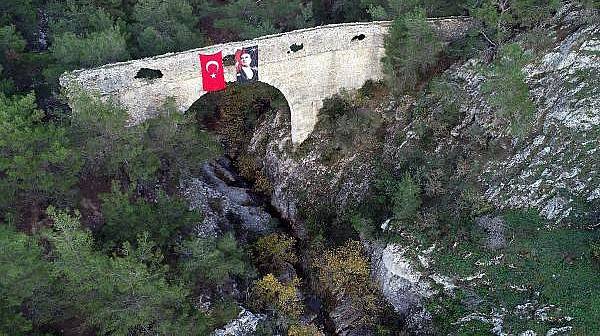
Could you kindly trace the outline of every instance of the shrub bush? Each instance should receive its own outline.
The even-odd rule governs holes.
[[[419,8],[395,18],[389,33],[385,39],[385,50],[386,54],[383,60],[384,65],[384,69],[388,78],[388,86],[394,91],[398,93],[415,89],[417,86],[426,76],[431,67],[437,63],[439,54],[442,50],[442,46],[426,19],[425,12]]]
[[[482,87],[482,91],[488,95],[488,102],[497,110],[497,115],[510,125],[509,130],[513,136],[523,136],[530,129],[533,118],[535,114],[535,106],[529,96],[529,89],[525,81],[525,74],[522,70],[523,66],[529,61],[530,55],[522,50],[520,46],[516,44],[510,44],[502,47],[499,51],[498,56],[490,68],[485,72],[488,77],[486,81]]]
[[[259,263],[270,268],[276,268],[285,263],[295,264],[298,260],[295,250],[296,239],[285,234],[281,233],[273,233],[259,238],[254,245],[255,254]]]
[[[349,92],[344,92],[337,94],[323,100],[323,106],[319,112],[319,119],[315,129],[324,129],[331,138],[330,152],[322,155],[330,161],[334,161],[332,158],[337,151],[343,151],[354,150],[371,145],[381,124],[381,120],[378,114],[367,108],[362,108],[359,104],[359,100],[364,100],[362,94],[374,94],[375,89],[367,85],[364,90],[359,90],[356,95],[351,96]]]
[[[256,308],[261,309],[278,312],[293,319],[297,319],[301,315],[303,310],[302,305],[299,299],[299,295],[297,288],[300,282],[299,278],[294,278],[291,282],[285,283],[280,282],[273,274],[268,274],[255,283],[252,290],[252,300],[253,304]]]
[[[183,277],[189,282],[194,283],[199,279],[207,282],[212,285],[221,285],[234,276],[244,277],[253,275],[253,268],[246,262],[245,253],[237,244],[234,235],[229,233],[218,239],[212,238],[192,238],[185,241],[176,249],[180,257],[180,263],[182,270]]]
[[[288,328],[287,335],[290,336],[323,336],[324,334],[323,332],[318,329],[315,325],[309,324],[310,325],[293,324]]]
[[[594,242],[590,243],[590,252],[591,258],[596,265],[599,266],[600,266],[600,242]]]
[[[240,312],[240,308],[237,302],[231,300],[225,299],[227,300],[217,302],[210,311],[211,323],[211,328],[213,329],[222,327],[234,319],[237,318]]]
[[[345,245],[326,251],[314,261],[314,265],[318,284],[318,288],[333,305],[341,299],[348,299],[352,300],[352,306],[356,309],[362,311],[361,320],[353,323],[370,325],[374,324],[378,316],[381,311],[380,300],[376,294],[376,287],[372,284],[370,276],[370,265],[368,260],[364,257],[361,243],[357,241],[348,241]]]
[[[101,241],[107,246],[114,244],[120,245],[124,242],[134,242],[137,236],[145,231],[149,233],[151,238],[165,251],[169,248],[176,233],[183,228],[190,228],[201,220],[201,215],[196,211],[190,211],[185,201],[175,196],[170,197],[160,190],[155,201],[149,201],[140,197],[136,198],[131,191],[121,191],[117,185],[113,184],[112,192],[100,195],[102,203],[102,211],[105,221],[100,231]]]
[[[321,116],[320,120],[323,120],[331,122],[346,114],[354,108],[346,92],[341,94],[335,94],[331,97],[323,100],[323,106],[319,112],[320,116]]]
[[[240,175],[249,181],[251,181],[254,190],[264,195],[270,196],[273,190],[271,182],[264,172],[262,164],[256,156],[245,153],[240,155],[237,162],[238,168]]]
[[[401,181],[396,186],[392,196],[394,218],[402,223],[405,223],[415,219],[418,213],[418,211],[421,205],[420,192],[420,188],[418,184],[414,182],[409,174],[406,172]]]
[[[372,239],[377,231],[377,227],[374,222],[372,218],[364,217],[359,214],[353,214],[350,219],[350,223],[353,229],[360,234],[364,235],[364,237],[368,239]]]

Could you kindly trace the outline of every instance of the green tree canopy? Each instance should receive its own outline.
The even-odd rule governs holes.
[[[213,24],[215,28],[228,32],[229,38],[236,39],[249,39],[261,36],[305,27],[311,24],[312,20],[312,16],[308,8],[300,0],[273,0],[265,1],[243,0],[234,0],[223,6],[215,6],[210,8],[209,12],[211,16],[216,18]]]
[[[385,70],[388,77],[389,84],[394,91],[401,92],[414,89],[425,77],[430,67],[437,63],[439,53],[442,51],[442,46],[426,19],[425,11],[421,9],[416,9],[395,19],[388,35],[385,39],[385,48],[386,54],[383,61]]]
[[[51,34],[50,38],[54,40],[55,37],[65,33],[71,33],[81,37],[85,36],[92,33],[104,31],[113,28],[115,24],[114,17],[106,10],[86,1],[69,1],[65,2],[61,1],[59,2],[52,2],[48,4],[47,9],[49,16],[49,26]]]
[[[20,55],[24,52],[26,43],[14,25],[7,25],[9,26],[0,27],[0,64],[7,68],[18,59]]]
[[[238,247],[234,236],[229,233],[220,238],[192,238],[184,241],[178,249],[181,259],[182,272],[185,279],[193,283],[200,279],[215,285],[221,285],[227,280],[234,276],[245,276],[253,273],[251,266],[246,263],[244,250]]]
[[[42,260],[42,251],[35,240],[22,233],[17,232],[5,224],[0,224],[0,267],[2,271],[0,275],[0,335],[26,335],[32,328],[32,323],[23,316],[21,307],[25,301],[34,295],[35,290],[45,282],[49,275],[49,268],[47,263]]]
[[[11,208],[19,201],[26,201],[45,206],[48,201],[52,200],[57,201],[65,198],[72,193],[81,164],[78,153],[74,150],[69,142],[66,129],[53,122],[44,121],[44,112],[37,108],[34,94],[9,98],[0,93],[0,172],[2,172],[0,179],[0,207],[2,211],[15,210]]]
[[[62,65],[67,70],[78,68],[98,66],[109,63],[125,60],[129,58],[124,34],[117,28],[112,27],[99,32],[93,32],[83,37],[78,37],[76,34],[68,32],[57,36],[50,50],[57,64]]]
[[[145,131],[143,137],[143,144],[148,156],[159,158],[162,166],[170,168],[170,178],[178,182],[179,176],[191,173],[199,173],[200,163],[220,156],[223,151],[221,146],[211,134],[200,129],[193,113],[182,113],[177,110],[173,99],[169,98],[162,107],[160,113],[153,118],[149,119],[144,123]]]
[[[488,78],[482,87],[482,91],[488,94],[488,102],[496,109],[497,115],[510,125],[509,129],[511,134],[515,136],[523,136],[530,128],[535,112],[535,106],[530,97],[529,88],[525,81],[525,74],[522,70],[526,63],[531,59],[531,55],[527,53],[517,44],[508,44],[501,47],[497,56],[493,64],[487,69],[486,74]]]
[[[132,27],[132,33],[135,35],[138,47],[138,52],[140,56],[149,56],[169,52],[185,50],[201,46],[203,38],[200,32],[195,30],[197,19],[193,14],[193,8],[187,0],[139,0],[135,5],[133,12],[133,19],[135,23]]]
[[[136,199],[131,191],[127,192],[120,191],[117,185],[113,183],[113,189],[111,193],[101,194],[102,207],[105,223],[101,229],[100,234],[103,242],[121,244],[127,241],[134,241],[136,237],[146,231],[149,235],[162,249],[166,251],[176,232],[183,228],[190,228],[201,220],[201,215],[196,211],[190,211],[184,201],[175,196],[169,197],[163,191],[159,191],[155,202],[148,201],[140,197]]]
[[[137,127],[126,127],[128,115],[125,109],[110,102],[102,102],[99,98],[83,92],[74,93],[70,101],[72,110],[70,122],[69,135],[80,152],[85,164],[84,173],[90,176],[102,176],[110,179],[114,179],[122,177],[129,178],[134,181],[138,179],[146,179],[153,175],[158,166],[158,160],[153,157],[145,156],[142,141],[144,130],[143,126]]]
[[[0,2],[0,26],[11,25],[15,25],[28,39],[32,39],[36,32],[37,24],[36,20],[37,18],[37,9],[40,5],[42,1],[40,0],[4,0]]]
[[[178,111],[170,100],[166,102],[159,115],[135,126],[127,126],[129,115],[125,109],[111,102],[102,102],[99,98],[81,91],[72,95],[71,102],[72,112],[70,134],[74,142],[81,150],[85,163],[85,174],[92,176],[103,176],[109,179],[126,179],[132,182],[155,182],[159,174],[169,174],[164,177],[170,182],[177,183],[180,175],[197,171],[201,162],[214,158],[222,153],[222,149],[212,135],[199,129],[192,116],[184,115]]]
[[[491,0],[475,1],[473,0],[469,2],[470,15],[480,20],[483,24],[480,31],[485,37],[494,47],[498,47],[509,39],[519,28],[533,28],[540,24],[543,20],[547,18],[557,9],[560,2],[559,0]]]
[[[60,281],[60,294],[69,299],[69,304],[88,325],[98,328],[101,334],[116,334],[123,335],[140,332],[151,334],[191,335],[205,332],[204,325],[194,311],[186,298],[190,293],[182,286],[169,283],[166,278],[167,266],[161,266],[162,258],[146,234],[139,235],[135,249],[128,243],[123,244],[120,255],[109,257],[95,251],[92,235],[89,231],[81,228],[78,216],[72,216],[65,212],[47,209],[54,222],[54,231],[47,233],[53,249],[52,277]]]
[[[416,216],[421,205],[420,192],[420,188],[418,184],[414,182],[410,175],[406,173],[396,187],[392,195],[393,211],[395,219],[403,222],[415,219]]]
[[[14,92],[14,77],[18,74],[21,69],[20,66],[23,61],[24,53],[26,45],[26,42],[13,24],[8,26],[0,27],[0,77],[4,77],[4,79],[0,79],[0,91],[8,94]]]
[[[65,2],[54,1],[48,4],[47,9],[49,17],[50,35],[50,52],[53,62],[45,71],[45,75],[50,81],[54,81],[65,71],[81,68],[97,66],[109,63],[125,60],[129,58],[129,53],[126,39],[124,22],[116,19],[108,10],[99,5],[104,5],[111,9],[110,0],[97,2],[72,0]]]

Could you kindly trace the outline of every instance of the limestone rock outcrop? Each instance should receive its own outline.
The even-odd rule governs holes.
[[[263,204],[246,188],[235,184],[240,184],[240,178],[236,176],[226,158],[221,158],[215,161],[203,164],[201,175],[183,181],[181,187],[183,193],[188,200],[191,208],[201,210],[203,215],[203,222],[196,227],[195,234],[201,237],[216,237],[222,232],[234,230],[245,235],[262,235],[272,231],[271,223],[272,217],[264,208]]]
[[[249,336],[254,334],[256,330],[259,323],[263,320],[265,320],[265,316],[260,314],[254,314],[246,309],[242,309],[237,318],[230,322],[221,329],[215,331],[213,336]]]
[[[490,161],[484,169],[481,178],[486,198],[501,208],[536,208],[544,217],[557,221],[566,218],[573,210],[578,198],[587,201],[600,199],[600,152],[600,86],[597,81],[600,76],[600,24],[588,21],[594,14],[579,9],[572,4],[561,8],[549,25],[553,46],[541,55],[537,56],[523,68],[536,110],[534,128],[525,139],[512,139],[505,158]],[[497,137],[501,132],[496,128],[493,114],[481,91],[482,77],[477,74],[474,67],[478,60],[474,60],[450,71],[450,77],[467,92],[466,101],[462,106],[466,116],[463,124],[476,123],[482,126],[490,137]]]

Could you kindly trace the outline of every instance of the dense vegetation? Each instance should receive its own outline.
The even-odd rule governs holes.
[[[511,136],[522,136],[528,131],[533,111],[521,67],[531,54],[510,41],[518,32],[533,31],[556,10],[559,2],[539,0],[426,1],[376,0],[227,0],[4,0],[0,2],[0,286],[0,334],[205,335],[237,316],[240,295],[230,288],[233,280],[245,284],[247,306],[269,315],[277,322],[259,326],[261,333],[285,332],[289,335],[321,335],[320,327],[300,320],[305,311],[300,292],[311,286],[330,308],[347,299],[367,317],[358,322],[388,335],[402,328],[385,321],[389,308],[376,293],[370,279],[370,265],[358,238],[399,240],[397,233],[409,227],[419,234],[420,242],[454,236],[467,238],[477,233],[472,224],[474,217],[489,210],[475,189],[475,167],[465,167],[468,151],[489,151],[476,136],[460,150],[441,155],[434,150],[440,137],[457,123],[459,98],[440,78],[431,81],[451,62],[481,52],[492,56],[482,71],[488,78],[483,88]],[[428,96],[442,102],[446,113],[427,113],[431,102],[424,98],[416,104],[421,116],[401,116],[414,122],[419,134],[419,146],[408,148],[402,161],[391,168],[383,163],[373,202],[353,206],[344,217],[334,218],[329,209],[304,209],[310,237],[302,241],[282,233],[270,234],[248,244],[239,244],[231,231],[219,237],[199,238],[190,233],[204,214],[191,210],[178,190],[181,179],[198,173],[201,163],[225,154],[233,158],[240,172],[264,196],[273,190],[258,161],[245,153],[253,130],[264,111],[284,104],[273,89],[262,87],[250,92],[235,86],[197,109],[199,113],[182,115],[167,100],[156,118],[127,128],[127,112],[86,92],[76,93],[67,108],[56,81],[65,71],[301,28],[320,24],[383,19],[394,20],[386,45],[387,87],[397,95],[427,90]],[[367,83],[354,101],[344,94],[325,101],[319,124],[330,129],[333,140],[326,157],[331,161],[356,148],[371,148],[383,121],[364,113],[360,107],[375,97],[382,84]],[[572,252],[586,256],[574,273],[561,271],[561,281],[574,274],[587,283],[598,278],[588,270],[600,257],[597,241],[567,230],[538,236],[552,257],[562,252],[552,241],[557,238],[573,245]],[[443,47],[424,21],[427,16],[471,14],[483,24],[460,44]],[[511,227],[518,228],[514,250],[531,251],[533,229],[519,222],[521,215],[508,214]],[[584,306],[599,306],[593,295],[579,297],[569,312],[583,319],[591,331],[598,323],[584,315]],[[432,304],[432,309],[452,317],[458,316],[456,299]],[[473,265],[441,255],[438,264],[458,273]],[[514,260],[529,267],[558,268],[553,259],[534,260]],[[309,274],[305,280],[286,271],[307,260]],[[542,293],[552,301],[566,302],[555,285]],[[377,223],[387,217],[394,217],[390,232],[382,232]],[[510,271],[499,267],[489,269],[501,281]],[[198,298],[205,292],[213,294],[213,301],[206,307]],[[448,321],[440,321],[439,330],[446,330]],[[476,254],[489,253],[469,245]],[[547,276],[537,280],[541,287],[547,281]],[[316,205],[326,207],[330,199]]]
[[[395,99],[412,103],[405,113],[394,115],[392,123],[400,132],[391,136],[383,126],[388,120],[372,123],[376,116],[366,117],[356,112],[369,107],[363,100],[364,93],[373,90],[373,83],[368,83],[354,95],[342,93],[324,101],[317,126],[318,134],[299,148],[309,152],[309,146],[318,149],[321,163],[336,170],[345,164],[347,148],[357,155],[375,151],[366,160],[380,160],[377,182],[364,202],[337,209],[329,194],[312,193],[303,200],[302,210],[314,240],[339,248],[352,239],[397,243],[409,249],[408,255],[419,265],[426,246],[436,252],[429,257],[434,266],[421,270],[426,274],[439,271],[450,276],[460,285],[455,291],[439,288],[444,294],[427,301],[427,310],[434,313],[434,323],[438,334],[489,335],[493,318],[500,310],[505,322],[504,331],[514,334],[528,329],[542,334],[573,317],[573,334],[586,335],[599,327],[580,307],[599,307],[596,298],[600,292],[597,258],[597,219],[598,203],[582,201],[585,215],[573,215],[556,227],[533,211],[499,211],[483,199],[477,178],[486,162],[497,157],[501,148],[536,134],[534,122],[535,106],[531,98],[523,67],[534,57],[549,47],[543,36],[552,33],[541,25],[559,6],[559,2],[513,1],[481,1],[478,7],[470,7],[470,14],[483,22],[466,39],[442,46],[424,20],[423,8],[407,7],[398,13],[385,42],[386,52],[384,63],[388,78],[386,82]],[[464,92],[458,87],[456,78],[450,79],[441,73],[451,62],[478,55],[478,62],[472,70],[482,78],[481,90],[501,135],[488,137],[476,122],[464,125],[456,141],[447,136],[464,120],[460,107],[465,105]],[[484,226],[494,216],[501,219],[502,231],[512,239],[500,248],[490,249],[484,237],[498,233],[485,231]],[[517,308],[526,303],[547,308],[549,317],[536,320]],[[462,325],[456,321],[466,316],[484,316],[485,322],[476,317]],[[365,281],[355,281],[352,290],[358,290]],[[485,275],[469,284],[466,279],[479,275]],[[345,276],[351,278],[360,272],[349,271]],[[376,115],[378,110],[371,107],[371,112]]]

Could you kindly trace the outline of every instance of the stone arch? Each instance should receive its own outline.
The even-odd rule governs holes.
[[[185,111],[198,99],[206,93],[202,88],[198,56],[201,53],[210,54],[220,51],[225,58],[230,57],[239,48],[250,46],[259,46],[259,77],[261,81],[278,89],[285,97],[290,107],[292,143],[299,144],[308,137],[317,121],[317,115],[324,99],[344,89],[358,89],[368,80],[380,80],[384,78],[383,69],[380,60],[385,55],[384,40],[391,23],[387,21],[375,21],[327,25],[260,37],[252,40],[225,43],[182,52],[166,54],[148,58],[106,65],[95,69],[79,70],[63,75],[60,80],[61,85],[68,88],[73,82],[86,89],[97,91],[103,99],[113,99],[123,105],[130,113],[130,123],[134,124],[153,116],[168,97],[172,97],[179,111]],[[459,17],[429,19],[433,28],[443,41],[450,41],[465,35],[474,24],[469,18]],[[226,81],[235,81],[235,67],[224,65]],[[138,73],[143,68],[152,69],[154,75],[144,76]],[[289,46],[295,46],[293,53]]]

